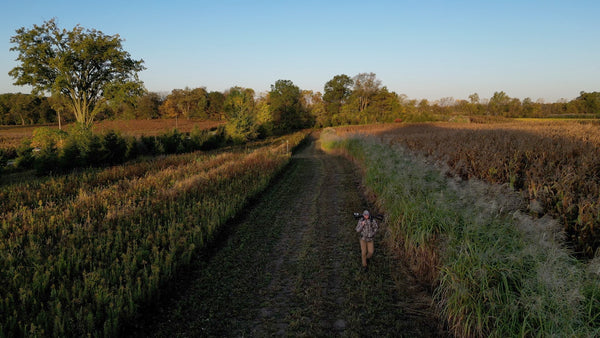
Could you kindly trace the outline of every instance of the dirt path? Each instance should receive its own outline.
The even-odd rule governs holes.
[[[437,336],[442,335],[430,308],[431,300],[428,294],[414,282],[403,266],[380,244],[383,233],[376,240],[376,250],[370,270],[365,273],[360,268],[360,253],[352,212],[358,212],[368,207],[360,190],[360,179],[354,166],[344,158],[325,154],[312,143],[295,156],[286,174],[271,187],[236,225],[221,247],[203,261],[199,261],[171,301],[160,303],[132,329],[138,336],[270,336],[274,335],[297,336]]]

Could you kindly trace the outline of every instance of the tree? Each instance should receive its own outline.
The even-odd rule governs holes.
[[[352,95],[356,97],[358,102],[358,113],[366,110],[372,99],[377,94],[380,89],[381,81],[377,79],[375,73],[361,73],[357,75],[353,78],[354,84]]]
[[[582,101],[584,109],[584,113],[589,114],[600,114],[600,92],[594,92],[588,93],[581,91],[579,97],[575,100]]]
[[[162,102],[161,96],[157,93],[153,92],[149,92],[142,96],[138,97],[136,107],[136,118],[154,119],[159,117],[159,108]]]
[[[65,114],[63,113],[68,110],[69,103],[67,98],[59,93],[56,93],[51,96],[48,99],[52,108],[56,111],[60,131],[61,129],[62,131],[62,121],[61,114]]]
[[[30,30],[23,27],[16,30],[16,34],[9,41],[16,45],[9,50],[19,52],[17,60],[21,64],[8,72],[15,80],[14,85],[31,85],[33,94],[50,93],[59,93],[69,98],[69,105],[77,120],[86,128],[91,127],[95,116],[102,108],[102,104],[109,98],[107,94],[118,92],[118,88],[126,88],[127,92],[144,86],[136,73],[143,70],[143,60],[134,60],[123,48],[119,34],[111,36],[94,29],[85,29],[77,24],[71,31],[58,28],[54,18],[40,26],[35,25]]]
[[[503,91],[498,92],[494,92],[493,96],[489,99],[488,108],[492,115],[502,115],[503,113],[508,111],[508,106],[510,102],[510,97]]]
[[[468,97],[472,105],[473,104],[478,104],[480,103],[480,99],[478,94],[476,93],[472,93],[474,94],[469,95],[469,97]]]
[[[222,120],[223,118],[222,113],[223,115],[223,108],[225,99],[225,95],[223,93],[216,91],[212,91],[207,94],[206,112],[208,116],[208,119],[215,120]]]
[[[279,80],[273,85],[271,85],[271,91],[269,92],[272,120],[275,132],[280,133],[284,133],[305,127],[307,121],[304,121],[304,116],[300,102],[301,94],[299,87],[295,86],[291,80]]]
[[[228,121],[225,127],[227,134],[237,143],[244,142],[256,137],[258,128],[255,117],[255,112],[254,91],[251,89],[247,89],[239,87],[232,87],[226,94],[224,105],[224,109],[228,119]]]
[[[340,113],[342,105],[346,103],[346,101],[350,96],[352,92],[352,87],[354,83],[352,79],[348,76],[344,74],[334,76],[334,77],[324,85],[324,93],[322,98],[324,102],[325,106],[325,110],[329,116]]]
[[[207,93],[205,89],[203,88],[190,89],[186,87],[185,89],[174,89],[167,97],[163,105],[162,114],[171,117],[177,118],[182,115],[188,119],[195,117],[206,118]]]

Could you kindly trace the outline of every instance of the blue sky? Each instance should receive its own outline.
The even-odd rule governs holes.
[[[467,99],[470,94],[478,93],[481,98],[490,98],[495,91],[505,91],[510,97],[543,99],[547,102],[578,97],[580,91],[600,91],[600,2],[596,1],[347,1],[237,1],[233,0],[191,1],[176,0],[166,1],[69,1],[65,0],[45,1],[20,0],[4,2],[0,16],[0,92],[29,92],[27,87],[15,87],[8,73],[16,64],[16,53],[10,51],[10,38],[19,27],[30,27],[55,17],[60,27],[70,29],[79,24],[86,28],[95,28],[109,35],[118,34],[124,39],[124,47],[135,59],[144,59],[147,69],[139,74],[149,91],[168,92],[176,88],[206,87],[210,91],[222,91],[234,86],[253,88],[257,92],[266,92],[279,79],[291,80],[302,89],[322,91],[325,83],[338,74],[354,75],[373,71],[388,89],[415,99],[435,100],[444,97]]]

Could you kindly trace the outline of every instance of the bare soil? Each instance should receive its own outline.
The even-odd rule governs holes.
[[[386,227],[384,222],[375,241],[375,254],[366,273],[361,267],[359,242],[352,213],[372,208],[364,197],[358,169],[344,157],[324,154],[314,141],[296,154],[282,176],[233,224],[228,224],[227,236],[217,240],[221,243],[210,253],[203,253],[179,282],[169,286],[168,297],[148,305],[142,318],[126,330],[125,335],[149,336],[333,336],[387,336],[426,337],[446,335],[434,313],[430,294],[413,277],[404,263],[383,245]]]

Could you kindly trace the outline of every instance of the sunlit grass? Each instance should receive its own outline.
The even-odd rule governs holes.
[[[324,148],[342,150],[354,158],[364,168],[366,185],[377,195],[378,202],[385,211],[390,230],[388,236],[392,245],[399,245],[417,261],[416,272],[424,279],[430,281],[435,289],[435,298],[441,313],[447,320],[451,331],[458,336],[593,336],[600,327],[597,319],[599,284],[596,278],[588,276],[585,265],[570,256],[568,252],[557,245],[549,245],[546,240],[517,227],[511,215],[485,215],[485,210],[479,210],[473,200],[462,200],[449,188],[441,174],[404,155],[401,149],[384,144],[376,138],[363,135],[342,137],[329,130],[322,134]]]

